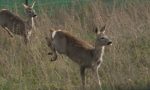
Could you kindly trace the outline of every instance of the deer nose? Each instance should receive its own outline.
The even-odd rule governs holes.
[[[33,17],[36,17],[38,15],[34,14]]]
[[[109,45],[113,44],[112,43],[112,41],[110,41],[106,44]]]

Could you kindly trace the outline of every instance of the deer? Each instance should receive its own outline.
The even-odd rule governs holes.
[[[34,28],[34,18],[37,16],[34,9],[33,9],[35,2],[35,0],[32,5],[33,6],[31,6],[24,4],[23,3],[23,7],[24,7],[27,18],[27,20],[24,20],[20,17],[6,9],[2,9],[0,12],[0,25],[3,29],[5,31],[11,36],[9,37],[14,37],[14,34],[22,36],[24,39],[25,44],[27,44],[29,41],[29,39],[32,33],[32,29]]]
[[[97,85],[102,89],[99,75],[98,71],[100,66],[103,61],[103,58],[105,46],[111,45],[112,43],[112,42],[105,34],[105,26],[103,26],[100,30],[97,28],[94,30],[96,34],[96,36],[95,45],[92,45],[84,41],[79,39],[76,37],[72,35],[68,32],[63,30],[58,30],[50,29],[50,35],[46,36],[45,38],[48,46],[51,50],[51,52],[48,52],[48,55],[53,55],[53,58],[52,56],[51,61],[56,61],[57,59],[57,55],[60,54],[65,55],[75,62],[80,66],[80,74],[82,82],[83,90],[85,90],[85,70],[87,69],[91,69],[96,80]]]

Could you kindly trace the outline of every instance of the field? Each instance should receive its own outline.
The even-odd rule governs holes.
[[[99,69],[99,73],[101,78],[102,86],[103,90],[150,90],[150,1],[140,2],[129,2],[129,0],[125,0],[126,2],[119,6],[114,1],[112,6],[108,6],[99,0],[95,1],[85,5],[77,6],[74,4],[69,8],[58,8],[46,9],[48,7],[38,8],[38,16],[36,22],[36,30],[34,30],[32,35],[30,44],[26,46],[23,41],[21,37],[16,35],[12,39],[0,26],[0,90],[81,90],[81,83],[78,65],[65,56],[59,55],[58,61],[52,62],[50,60],[51,57],[47,55],[50,50],[46,44],[45,38],[48,34],[50,28],[66,30],[73,35],[90,43],[94,45],[95,35],[93,32],[93,28],[97,26],[100,28],[106,24],[106,34],[111,38],[113,42],[113,46],[106,47],[104,57],[104,61]],[[95,82],[92,77],[92,73],[89,69],[86,76],[86,86],[87,90],[96,90]],[[52,14],[49,12],[50,10]]]

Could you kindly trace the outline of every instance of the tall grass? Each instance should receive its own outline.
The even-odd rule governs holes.
[[[101,78],[102,86],[103,90],[150,90],[150,41],[150,5],[149,7],[150,2],[148,1],[145,3],[131,2],[127,2],[122,6],[118,7],[115,3],[111,8],[106,6],[103,2],[98,0],[96,1],[84,6],[75,6],[75,4],[72,4],[73,6],[67,9],[65,8],[54,9],[52,14],[49,14],[49,10],[44,7],[39,9],[38,17],[36,21],[37,29],[33,31],[30,44],[24,45],[22,38],[16,35],[14,38],[10,38],[10,37],[5,31],[1,30],[0,31],[0,90],[81,90],[81,83],[78,65],[73,62],[68,58],[64,56],[60,55],[57,61],[53,62],[50,61],[50,56],[46,55],[50,51],[46,44],[45,37],[47,34],[49,29],[52,28],[61,29],[69,31],[71,34],[92,44],[94,43],[95,35],[93,32],[93,28],[96,26],[101,27],[105,24],[107,25],[106,30],[107,28],[106,34],[111,38],[113,42],[112,46],[106,48],[104,57],[104,61],[101,66],[99,72]],[[95,83],[92,77],[92,73],[89,71],[87,71],[87,84],[86,86],[87,90],[97,90],[95,87]]]

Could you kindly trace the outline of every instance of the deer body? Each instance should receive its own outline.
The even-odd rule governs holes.
[[[4,9],[3,8],[0,12],[0,24],[8,33],[12,38],[14,33],[15,34],[25,37],[24,38],[24,40],[26,44],[29,40],[29,36],[30,37],[33,26],[33,19],[36,15],[32,8],[33,7],[28,6],[24,4],[24,7],[26,11],[27,17],[28,18],[27,21],[24,21],[23,19],[9,11],[10,10]]]
[[[94,58],[94,47],[86,43],[85,42],[78,39],[63,31],[57,31],[54,37],[52,43],[54,47],[55,45],[55,49],[58,53],[63,54],[67,56],[75,62],[83,66],[90,67],[91,67],[91,63]],[[87,56],[89,57],[86,57]]]
[[[51,30],[51,34],[50,37],[46,37],[47,43],[48,41],[48,46],[52,49],[52,53],[54,56],[54,58],[52,58],[52,61],[55,61],[57,58],[57,52],[61,54],[63,54],[69,57],[70,59],[79,64],[80,68],[80,72],[83,86],[84,89],[85,81],[85,69],[90,68],[94,71],[95,76],[99,85],[101,84],[99,79],[98,70],[99,67],[102,61],[102,59],[104,52],[104,47],[111,44],[112,42],[105,36],[103,32],[105,28],[104,26],[101,30],[101,31],[97,36],[95,43],[95,46],[93,46],[87,43],[82,40],[80,40],[66,32],[61,30],[57,31]]]
[[[6,27],[12,32],[16,34],[20,35],[24,34],[25,30],[25,23],[22,19],[15,15],[10,12],[9,10],[4,9],[0,11],[0,24],[2,27]]]

